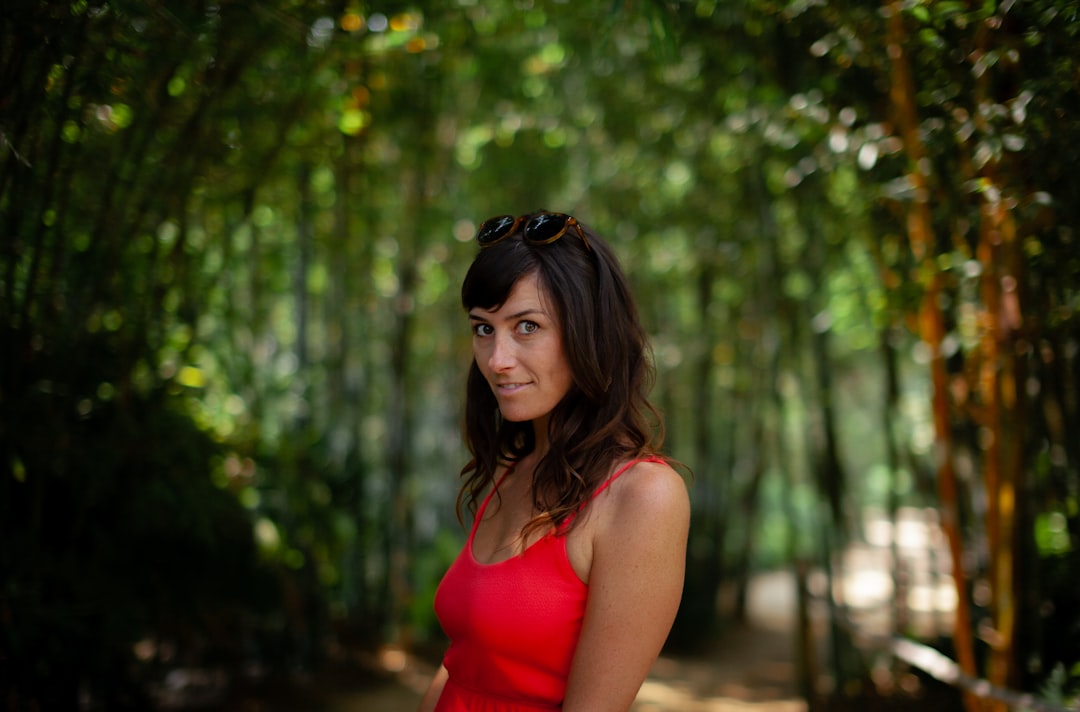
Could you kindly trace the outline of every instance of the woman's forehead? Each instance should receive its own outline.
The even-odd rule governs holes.
[[[515,283],[503,303],[486,309],[479,306],[470,310],[470,314],[479,313],[513,315],[521,315],[527,312],[537,312],[553,317],[554,313],[551,301],[546,287],[538,272],[534,271],[520,277]]]

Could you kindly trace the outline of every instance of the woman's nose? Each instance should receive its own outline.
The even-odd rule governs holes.
[[[512,367],[515,358],[512,340],[497,333],[493,336],[492,349],[489,358],[489,365],[494,372],[503,371]]]

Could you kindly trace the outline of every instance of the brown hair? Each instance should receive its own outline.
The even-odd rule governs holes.
[[[580,508],[606,478],[614,464],[631,458],[658,454],[664,437],[661,418],[647,398],[654,374],[648,342],[624,274],[609,246],[594,232],[582,224],[589,246],[572,230],[557,241],[544,245],[533,245],[521,240],[525,217],[514,234],[479,252],[462,282],[463,308],[499,309],[521,277],[535,273],[546,296],[556,311],[574,384],[553,411],[549,420],[549,449],[536,466],[532,494],[535,508],[542,513],[526,526],[525,532],[552,524],[559,525]],[[456,508],[461,519],[464,505],[475,515],[479,498],[492,483],[499,465],[515,463],[535,448],[532,423],[503,421],[492,390],[473,360],[468,374],[465,419],[465,440],[472,457],[462,469],[463,483]]]

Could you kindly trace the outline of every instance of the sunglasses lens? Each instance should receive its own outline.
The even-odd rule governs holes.
[[[533,218],[526,227],[524,237],[527,241],[539,244],[551,242],[558,238],[567,228],[569,216],[561,214],[545,213]]]
[[[510,230],[512,230],[516,222],[515,218],[508,216],[501,216],[486,220],[479,227],[476,238],[479,245],[487,245],[495,243],[507,235]]]

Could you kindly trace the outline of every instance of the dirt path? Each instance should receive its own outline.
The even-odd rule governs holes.
[[[747,624],[727,631],[713,650],[691,657],[661,656],[643,685],[631,712],[805,712],[807,706],[796,690],[795,641],[795,584],[791,572],[780,571],[755,575],[748,590]],[[433,670],[392,650],[379,659],[380,667],[393,673],[391,682],[376,688],[336,695],[330,708],[334,712],[410,712],[414,710]],[[865,619],[868,630],[885,625],[872,615],[892,596],[887,549],[889,532],[881,533],[882,521],[872,520],[875,542],[852,546],[847,558],[848,574],[844,581],[845,598]],[[940,581],[933,578],[930,570],[943,564],[923,561],[927,540],[936,530],[922,521],[918,512],[910,513],[899,532],[913,586],[907,593],[912,611],[920,628],[941,629],[949,615],[950,603],[939,594]],[[819,629],[819,645],[823,644],[823,635]],[[815,616],[821,624],[821,610]]]
[[[639,693],[632,712],[729,712],[753,710],[759,712],[805,712],[806,706],[797,696],[793,685],[794,669],[790,637],[786,633],[754,627],[732,629],[724,636],[723,644],[710,654],[691,658],[661,656]],[[415,710],[432,671],[430,666],[407,658],[394,650],[383,653],[383,665],[404,666],[383,683],[356,689],[341,689],[327,695],[324,709],[330,712],[409,712]]]
[[[806,704],[798,696],[795,684],[796,676],[794,631],[795,589],[792,577],[785,573],[759,575],[752,580],[748,594],[747,624],[727,630],[714,649],[703,654],[685,658],[661,656],[639,693],[633,712],[729,712],[753,710],[759,712],[805,712]]]
[[[749,626],[727,631],[719,647],[709,654],[690,658],[661,657],[641,689],[633,708],[634,712],[730,712],[750,710],[761,712],[805,712],[806,705],[797,695],[794,685],[793,643],[788,634],[755,626]]]
[[[798,697],[795,687],[794,645],[789,611],[793,610],[793,585],[789,576],[778,574],[756,578],[750,597],[749,621],[746,626],[728,630],[719,645],[712,651],[691,657],[662,656],[641,688],[632,712],[805,712],[807,705]],[[433,671],[432,666],[393,649],[382,652],[374,664],[388,672],[385,682],[378,684],[326,692],[324,709],[333,712],[413,712]]]

